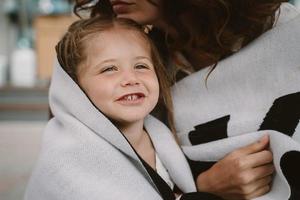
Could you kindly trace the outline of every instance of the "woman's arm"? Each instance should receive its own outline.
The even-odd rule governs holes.
[[[268,148],[269,138],[266,136],[259,141],[234,151],[215,164],[208,170],[200,174],[197,178],[197,187],[199,192],[206,192],[217,195],[225,199],[235,200],[236,199],[251,199],[262,195],[266,193],[270,190],[270,185],[272,178],[272,174],[274,171],[274,167],[272,163],[273,159],[271,151]]]

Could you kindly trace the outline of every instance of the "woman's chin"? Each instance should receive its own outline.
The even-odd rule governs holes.
[[[117,14],[116,16],[117,18],[126,19],[132,20],[141,25],[148,25],[149,23],[148,24],[147,20],[137,17],[133,16],[129,14]]]

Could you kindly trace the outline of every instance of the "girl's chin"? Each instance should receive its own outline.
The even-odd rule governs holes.
[[[114,121],[115,125],[119,127],[118,128],[131,126],[132,125],[140,122],[141,123],[143,124],[144,122],[144,120],[146,116],[144,117],[131,117],[131,118],[129,117],[121,119],[115,120]]]

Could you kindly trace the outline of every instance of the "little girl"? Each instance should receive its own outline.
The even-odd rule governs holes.
[[[157,51],[140,26],[128,20],[99,17],[85,20],[80,20],[71,25],[68,31],[56,47],[59,63],[56,67],[53,76],[49,94],[51,110],[54,116],[48,123],[45,131],[41,154],[25,195],[25,200],[100,200],[127,200],[182,199],[192,199],[196,197],[204,199],[215,199],[208,194],[196,193],[196,187],[188,163],[169,129],[149,114],[161,99],[171,116],[172,106],[169,90],[169,86]],[[169,116],[169,125],[173,126],[172,120]]]

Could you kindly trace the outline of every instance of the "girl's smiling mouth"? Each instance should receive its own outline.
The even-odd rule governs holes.
[[[144,93],[140,92],[136,92],[138,93],[132,93],[124,95],[117,99],[116,101],[124,105],[127,105],[138,104],[142,103],[145,98],[146,97]]]

